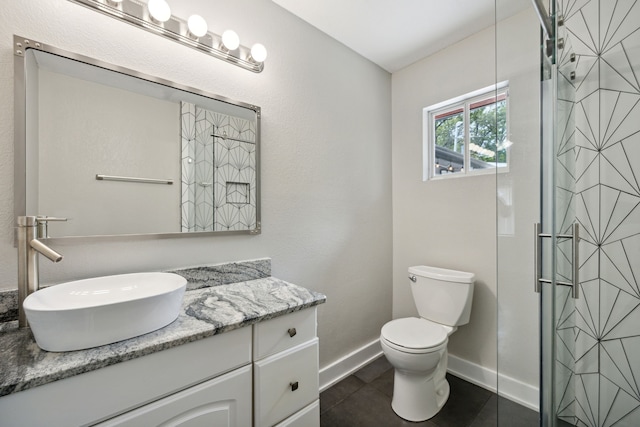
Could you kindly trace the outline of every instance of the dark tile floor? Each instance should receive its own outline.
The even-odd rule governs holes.
[[[450,397],[441,411],[430,420],[418,423],[409,422],[397,416],[391,408],[391,399],[393,392],[393,368],[383,356],[320,394],[321,427],[384,427],[407,426],[444,427],[535,427],[539,426],[538,413],[506,399],[497,397],[494,393],[451,375],[447,376],[451,389]]]

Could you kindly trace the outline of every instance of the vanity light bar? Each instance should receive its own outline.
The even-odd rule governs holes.
[[[263,71],[266,52],[265,47],[258,43],[251,48],[239,44],[233,49],[226,48],[223,37],[206,30],[206,24],[202,18],[196,19],[196,24],[192,21],[190,30],[189,22],[171,15],[169,9],[161,10],[162,14],[156,12],[152,15],[147,4],[134,0],[68,0],[74,3],[82,5],[117,19],[210,55],[255,73],[259,73]],[[236,41],[238,36],[228,30],[226,38],[235,36]],[[160,1],[166,5],[165,1]]]

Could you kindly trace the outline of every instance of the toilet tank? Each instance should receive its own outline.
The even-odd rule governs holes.
[[[471,273],[426,266],[409,267],[409,275],[413,297],[420,317],[427,319],[440,324],[451,326],[460,326],[469,322],[475,275]]]

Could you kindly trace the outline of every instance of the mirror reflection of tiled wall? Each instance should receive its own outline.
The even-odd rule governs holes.
[[[182,132],[182,231],[219,231],[250,230],[256,228],[256,169],[255,122],[207,110],[191,103],[181,102]]]

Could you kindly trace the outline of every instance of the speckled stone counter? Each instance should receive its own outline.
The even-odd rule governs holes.
[[[232,330],[323,303],[327,300],[324,295],[272,277],[259,278],[236,283],[200,286],[203,282],[220,283],[207,278],[206,268],[188,269],[193,276],[189,281],[181,312],[177,320],[160,330],[131,339],[91,349],[60,353],[47,352],[38,348],[29,329],[18,329],[16,321],[6,323],[0,327],[0,397],[9,394],[128,360]],[[182,270],[173,270],[179,274],[188,275]]]

